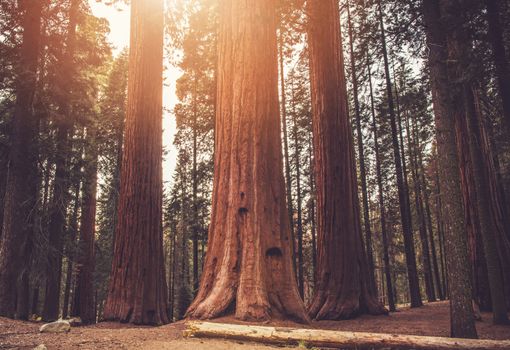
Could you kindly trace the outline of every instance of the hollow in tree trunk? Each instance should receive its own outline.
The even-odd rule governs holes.
[[[187,317],[207,319],[230,313],[243,320],[266,320],[277,317],[291,318],[300,321],[309,321],[298,292],[291,260],[291,245],[288,213],[286,207],[282,160],[278,98],[278,79],[275,0],[246,1],[222,0],[219,5],[220,9],[218,78],[215,144],[215,168],[211,218],[207,253],[198,294],[187,312]]]
[[[347,106],[347,95],[341,47],[338,1],[332,0],[310,0],[307,4],[309,19],[308,37],[309,43],[311,87],[312,97],[312,115],[314,151],[314,166],[317,200],[318,239],[317,243],[318,257],[316,277],[317,281],[316,289],[309,308],[309,315],[315,319],[338,319],[349,318],[362,313],[381,314],[388,312],[379,302],[370,282],[367,260],[363,246],[359,210],[353,142]]]

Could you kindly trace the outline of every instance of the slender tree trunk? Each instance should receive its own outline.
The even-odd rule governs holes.
[[[216,317],[234,311],[237,318],[245,320],[265,320],[279,316],[308,322],[305,309],[298,292],[292,267],[288,215],[285,200],[285,186],[283,174],[278,101],[278,69],[275,0],[264,0],[243,2],[235,0],[220,0],[220,9],[217,105],[215,142],[215,169],[211,221],[209,229],[208,250],[198,294],[187,312],[188,317],[206,319]]]
[[[49,247],[46,274],[46,288],[43,315],[43,320],[50,321],[57,319],[59,315],[62,261],[63,243],[63,236],[69,198],[68,191],[70,186],[69,175],[69,161],[71,150],[70,134],[73,128],[72,113],[70,91],[72,87],[73,63],[76,41],[76,30],[81,3],[81,0],[72,0],[69,12],[69,20],[66,47],[61,63],[62,71],[62,90],[59,103],[59,118],[56,122],[57,126],[55,160],[55,175],[52,200],[48,230],[49,230]]]
[[[447,54],[439,0],[428,0],[422,2],[422,8],[426,30],[427,43],[429,50],[429,67],[435,118],[438,155],[439,182],[442,186],[440,195],[441,203],[445,206],[444,217],[445,227],[445,249],[448,253],[446,257],[450,303],[451,326],[450,333],[454,337],[477,338],[472,302],[472,294],[471,275],[465,229],[461,189],[459,179],[459,161],[457,152],[455,131],[456,111],[452,108],[454,100],[450,95],[447,69],[446,66]]]
[[[283,36],[280,29],[279,42],[279,73],[281,97],[281,127],[283,131],[284,158],[285,166],[285,172],[286,194],[288,215],[289,217],[291,243],[292,261],[294,272],[297,273],[296,266],[295,251],[295,237],[293,217],[292,185],[290,170],[290,164],[288,144],[287,117],[286,94],[285,86],[284,65],[283,40]]]
[[[298,124],[295,106],[294,86],[293,83],[291,87],[292,93],[292,116],[293,126],[292,133],[293,133],[295,157],[294,158],[294,163],[296,171],[296,187],[297,219],[297,233],[298,245],[297,249],[298,279],[298,289],[302,298],[304,297],[304,270],[303,247],[303,236],[302,213],[302,201],[301,178],[301,167],[300,156],[301,150],[298,131]]]
[[[370,60],[368,52],[367,55],[367,64],[370,93],[371,110],[375,152],[376,166],[376,172],[380,213],[380,220],[383,251],[384,273],[385,277],[388,303],[390,312],[395,312],[396,310],[390,262],[389,255],[389,247],[390,243],[388,239],[386,219],[386,210],[384,200],[384,192],[382,180],[382,173],[380,156],[377,126],[376,120],[372,81]]]
[[[193,105],[193,118],[192,131],[193,145],[192,168],[192,231],[193,277],[193,295],[196,295],[199,287],[199,259],[198,246],[199,236],[198,238],[199,230],[199,218],[197,197],[198,195],[198,186],[197,159],[198,155],[197,132],[198,125],[197,124],[198,113],[197,108],[197,77],[194,78]]]
[[[81,213],[80,234],[78,260],[78,268],[76,280],[76,287],[74,295],[73,311],[72,312],[73,316],[79,316],[84,324],[90,324],[96,322],[94,291],[94,277],[93,275],[95,266],[94,247],[94,243],[96,220],[96,204],[98,165],[98,154],[94,126],[88,127],[88,149],[85,156],[85,165]]]
[[[318,207],[318,249],[317,286],[309,308],[309,315],[315,319],[340,319],[352,317],[361,313],[382,314],[388,312],[379,302],[370,282],[367,259],[363,246],[359,210],[352,132],[349,121],[344,63],[341,47],[340,25],[338,3],[334,0],[309,0],[307,4],[307,12],[309,16],[308,41],[309,46],[312,105],[312,115],[316,188]]]
[[[441,198],[440,182],[439,177],[439,171],[436,165],[435,179],[436,177],[436,213],[437,227],[439,246],[439,251],[441,266],[441,276],[442,284],[444,288],[444,295],[445,299],[449,297],[447,276],[446,269],[446,260],[444,252],[444,231],[443,212],[443,208]],[[438,157],[436,153],[436,158]]]
[[[64,291],[63,309],[62,314],[63,318],[67,318],[69,315],[70,299],[73,272],[73,268],[75,256],[75,246],[78,228],[78,212],[79,208],[80,198],[81,181],[77,181],[75,184],[74,203],[73,212],[70,221],[69,229],[70,233],[70,237],[66,251],[67,260],[66,277]]]
[[[432,302],[436,300],[433,281],[432,270],[425,215],[422,194],[422,190],[421,177],[419,176],[418,159],[417,153],[421,152],[418,143],[418,137],[416,133],[415,126],[416,121],[414,119],[412,129],[410,131],[409,118],[404,116],[405,120],[407,138],[412,176],[414,187],[416,211],[419,224],[419,229],[422,252],[423,268],[428,302]]]
[[[126,124],[121,173],[121,184],[113,261],[109,292],[104,311],[104,319],[139,324],[162,324],[168,322],[162,238],[162,112],[163,38],[163,0],[132,0],[131,5],[131,36]]]
[[[22,18],[23,36],[19,58],[19,72],[17,84],[16,98],[9,155],[9,161],[3,205],[3,216],[0,245],[0,316],[11,317],[15,316],[17,290],[21,289],[21,298],[28,298],[28,293],[22,293],[28,284],[28,274],[31,240],[34,229],[33,224],[33,218],[37,195],[37,166],[38,154],[36,138],[39,124],[32,110],[35,92],[41,33],[41,22],[42,2],[36,1],[25,2],[25,11]],[[21,274],[25,280],[18,286],[18,278]],[[18,317],[25,318],[29,315],[24,312],[20,312]],[[28,300],[22,302],[28,306]]]
[[[350,51],[351,76],[353,87],[353,93],[355,110],[357,139],[359,163],[360,163],[360,175],[362,195],[363,218],[365,235],[365,240],[366,252],[368,260],[369,276],[369,281],[372,285],[373,290],[377,295],[377,287],[375,282],[374,267],[374,261],[372,243],[372,234],[370,224],[370,218],[367,192],[366,169],[363,142],[363,137],[361,123],[361,115],[358,94],[358,81],[356,71],[356,64],[354,55],[353,32],[350,10],[350,4],[348,1],[347,6],[349,43]]]
[[[316,278],[317,256],[317,251],[316,228],[316,217],[315,213],[316,209],[315,193],[315,184],[313,166],[313,147],[311,143],[311,137],[309,140],[309,164],[310,174],[309,178],[310,188],[309,218],[311,223],[312,253],[313,284],[315,289],[316,283]]]
[[[510,68],[504,42],[504,25],[501,24],[502,0],[484,0],[487,11],[488,31],[488,38],[492,46],[492,54],[496,69],[496,76],[499,89],[499,92],[502,103],[504,117],[508,129],[510,130]]]
[[[169,320],[171,323],[174,319],[175,313],[175,300],[176,270],[177,262],[176,258],[177,232],[175,227],[173,233],[171,242],[171,267],[170,265],[171,276],[169,288],[169,301],[168,299],[169,307]]]
[[[379,19],[381,30],[381,39],[383,51],[387,95],[391,128],[392,132],[392,140],[395,163],[395,167],[402,224],[408,279],[411,302],[411,307],[417,307],[422,306],[416,262],[410,208],[404,180],[404,176],[402,166],[402,162],[399,145],[397,124],[394,104],[391,79],[389,69],[388,56],[386,46],[386,39],[383,18],[383,13],[381,1],[379,0]]]
[[[430,247],[432,255],[432,260],[435,283],[439,299],[444,301],[444,294],[439,271],[439,266],[437,256],[436,244],[434,236],[434,232],[432,222],[432,216],[430,206],[430,197],[429,190],[426,177],[425,176],[425,170],[423,160],[423,154],[419,145],[420,152],[418,152],[418,159],[420,174],[421,182],[423,186],[424,200],[425,210],[426,214],[427,222],[428,235],[430,239]]]

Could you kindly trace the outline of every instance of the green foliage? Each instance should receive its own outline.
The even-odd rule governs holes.
[[[173,272],[169,285],[174,289],[170,295],[175,295],[174,306],[176,318],[182,317],[194,294],[190,269],[192,268],[193,254],[190,250],[192,240],[195,239],[197,245],[204,247],[207,239],[207,233],[210,211],[210,201],[212,186],[214,135],[216,52],[216,0],[195,0],[188,2],[185,11],[187,25],[179,47],[183,54],[179,66],[183,73],[177,84],[177,96],[179,101],[174,110],[177,127],[174,143],[178,153],[177,163],[169,196],[166,202],[166,225],[169,229],[171,239],[175,240],[175,267],[169,267]],[[197,257],[201,267],[204,250]]]

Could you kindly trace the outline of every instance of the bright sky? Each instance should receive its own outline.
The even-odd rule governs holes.
[[[174,116],[171,114],[177,101],[175,90],[176,81],[180,77],[181,73],[176,67],[171,67],[167,60],[165,65],[169,67],[165,72],[165,84],[163,90],[163,104],[164,108],[163,123],[163,145],[167,153],[163,162],[163,179],[167,190],[171,181],[176,162],[176,151],[173,142],[174,136],[176,129]],[[88,0],[94,16],[106,18],[110,24],[110,30],[109,39],[114,47],[114,55],[117,55],[124,48],[129,46],[130,20],[130,13],[129,6],[122,3],[114,6],[109,6],[94,0]]]

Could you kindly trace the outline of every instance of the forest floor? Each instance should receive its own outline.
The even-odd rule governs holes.
[[[0,317],[0,349],[31,349],[43,343],[50,349],[130,349],[145,350],[168,349],[191,350],[269,350],[273,347],[241,342],[206,339],[187,339],[182,336],[183,331],[186,327],[183,321],[159,327],[146,327],[104,322],[96,325],[72,328],[68,334],[42,334],[38,331],[41,323],[16,321]],[[332,330],[355,331],[381,333],[392,333],[416,335],[443,336],[447,337],[449,332],[449,308],[447,302],[425,304],[422,308],[414,309],[404,308],[400,311],[386,316],[362,316],[353,320],[337,321],[321,321],[305,326],[289,322],[275,322],[267,325],[328,329]],[[492,325],[490,313],[482,313],[482,321],[477,323],[479,337],[486,339],[510,339],[510,326],[498,326]],[[214,320],[218,322],[243,324],[244,323],[229,317]]]

